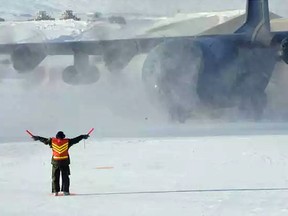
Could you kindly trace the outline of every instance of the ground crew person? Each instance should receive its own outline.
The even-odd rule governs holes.
[[[48,138],[41,137],[39,136],[34,136],[33,134],[32,138],[36,141],[39,141],[45,144],[45,145],[49,145],[52,150],[52,157],[51,161],[52,167],[52,193],[57,197],[60,190],[60,173],[61,175],[62,179],[62,183],[61,192],[62,190],[64,195],[70,195],[69,186],[70,188],[70,181],[69,177],[70,173],[70,169],[69,165],[70,163],[70,159],[68,151],[71,146],[79,142],[83,139],[87,139],[89,136],[89,134],[81,135],[77,137],[70,139],[64,137],[66,137],[63,131],[59,131],[58,133],[57,131],[56,137]]]

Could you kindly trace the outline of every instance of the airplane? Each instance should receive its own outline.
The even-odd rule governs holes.
[[[165,104],[172,120],[184,122],[189,118],[193,109],[196,97],[204,107],[212,109],[231,107],[236,107],[243,116],[257,120],[261,118],[267,102],[265,90],[270,80],[275,64],[281,60],[288,64],[288,31],[271,32],[270,23],[268,0],[247,0],[246,15],[246,22],[232,34],[166,37],[142,38],[110,40],[52,42],[36,43],[0,44],[0,54],[11,55],[11,61],[15,70],[22,73],[33,70],[47,55],[74,55],[74,64],[64,69],[62,76],[64,82],[74,85],[95,83],[99,78],[99,70],[89,62],[89,55],[101,55],[109,71],[122,70],[136,54],[148,53],[142,69],[142,78],[149,93],[157,94],[158,99]]]

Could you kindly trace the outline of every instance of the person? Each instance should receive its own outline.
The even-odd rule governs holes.
[[[52,193],[56,196],[58,196],[60,189],[60,173],[61,175],[62,179],[62,183],[61,192],[62,190],[64,195],[70,195],[69,186],[70,188],[70,177],[69,179],[70,171],[70,160],[69,153],[68,151],[70,147],[79,142],[83,139],[87,139],[89,136],[89,134],[80,135],[80,136],[70,139],[66,138],[66,137],[63,131],[58,131],[56,135],[56,137],[48,138],[33,135],[32,137],[35,141],[39,141],[45,144],[45,145],[49,145],[52,150],[52,157],[51,161],[52,167]]]

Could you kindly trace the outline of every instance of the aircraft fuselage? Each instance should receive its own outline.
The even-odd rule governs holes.
[[[258,97],[263,97],[266,88],[270,79],[275,65],[277,61],[277,50],[270,47],[254,47],[253,49],[246,47],[238,47],[234,44],[225,43],[218,40],[218,44],[213,45],[206,43],[202,43],[203,60],[203,66],[199,72],[197,84],[197,93],[202,102],[213,107],[226,107],[238,105],[249,99],[253,100]]]

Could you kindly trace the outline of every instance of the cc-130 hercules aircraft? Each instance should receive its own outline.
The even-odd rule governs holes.
[[[66,68],[63,72],[62,77],[64,82],[75,85],[93,83],[99,79],[99,70],[94,66],[89,64],[89,55],[101,55],[107,68],[111,71],[123,69],[136,54],[148,53],[142,69],[142,79],[150,92],[157,92],[159,98],[165,103],[172,118],[184,122],[192,111],[196,96],[203,105],[212,109],[230,107],[238,107],[240,112],[249,117],[260,118],[266,104],[266,97],[265,90],[270,80],[276,62],[282,59],[286,63],[288,63],[288,31],[282,32],[271,32],[270,27],[268,0],[247,0],[246,21],[235,33],[226,35],[209,35],[157,38],[141,38],[116,40],[86,41],[56,42],[9,44],[0,44],[0,54],[9,54],[14,68],[20,72],[32,71],[48,55],[74,55],[74,65]]]

